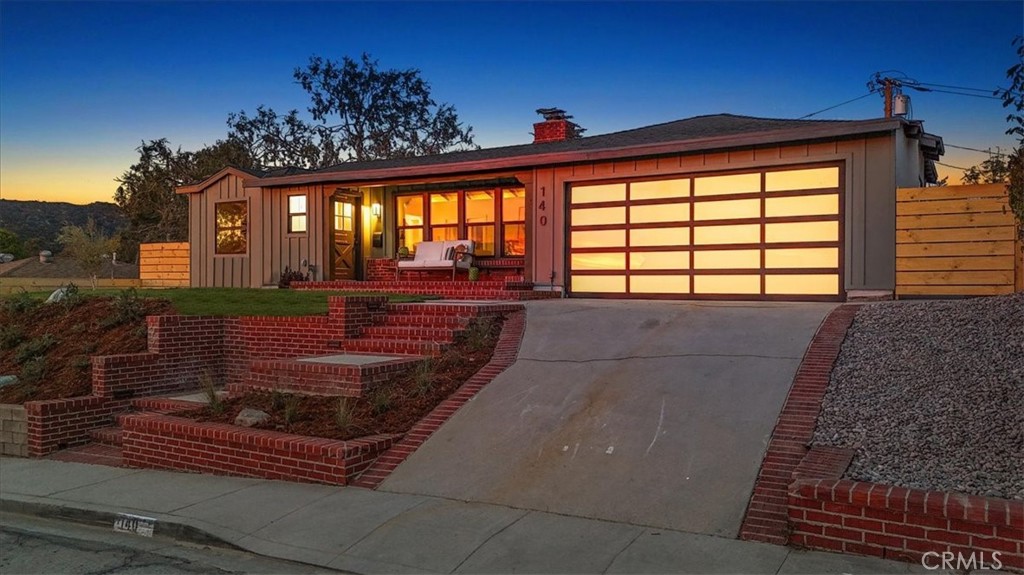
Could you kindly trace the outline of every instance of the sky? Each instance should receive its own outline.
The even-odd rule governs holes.
[[[1004,73],[1016,60],[1011,41],[1024,30],[1024,2],[1005,2],[443,2],[93,2],[0,0],[0,198],[73,202],[111,201],[120,175],[139,157],[136,148],[145,140],[168,138],[172,144],[191,151],[225,137],[227,114],[266,105],[280,112],[297,109],[305,114],[309,99],[291,75],[314,55],[336,60],[368,52],[385,68],[419,68],[436,101],[452,104],[483,147],[528,143],[538,107],[563,107],[592,135],[706,114],[723,113],[793,119],[869,94],[866,84],[876,72],[982,96],[1007,83]],[[949,145],[980,149],[1013,147],[1000,100],[910,89],[912,116]],[[883,116],[882,97],[873,94],[812,117],[823,119],[863,119]],[[948,147],[943,163],[966,168],[988,158],[986,154]],[[939,166],[957,184],[962,172]]]

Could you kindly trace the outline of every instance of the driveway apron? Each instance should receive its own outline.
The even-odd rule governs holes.
[[[528,304],[527,327],[518,360],[465,406],[382,484],[380,490],[437,496],[735,538],[769,438],[805,348],[822,319],[835,305],[819,303],[674,302],[587,300],[547,300]]]

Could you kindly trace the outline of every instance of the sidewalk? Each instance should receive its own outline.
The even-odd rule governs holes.
[[[157,519],[155,535],[235,547],[254,553],[358,573],[780,573],[927,573],[921,566],[862,557],[800,551],[784,547],[505,507],[423,496],[251,479],[128,469],[43,460],[2,457],[0,461],[0,512],[52,517],[112,526],[116,513],[129,513]]]

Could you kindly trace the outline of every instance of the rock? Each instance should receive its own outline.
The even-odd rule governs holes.
[[[248,408],[244,408],[234,420],[234,424],[239,426],[250,427],[263,423],[270,419],[270,415],[267,413],[259,410]]]
[[[13,261],[14,261],[15,257],[13,254],[7,253],[0,253],[0,263],[9,263]]]
[[[15,375],[0,375],[0,387],[4,387],[4,386],[16,384],[18,381],[18,377]]]
[[[61,301],[67,298],[69,291],[67,287],[61,287],[54,291],[45,301],[45,303],[56,303]]]
[[[52,263],[53,258],[53,254],[48,250],[43,250],[39,252],[39,261],[42,263]]]

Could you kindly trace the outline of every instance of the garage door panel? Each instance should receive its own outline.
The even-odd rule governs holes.
[[[688,294],[690,291],[690,276],[686,275],[634,275],[630,277],[630,293],[655,294]]]
[[[841,169],[837,166],[816,166],[732,174],[714,174],[679,179],[581,186],[581,195],[574,186],[571,197],[569,262],[570,290],[575,293],[740,298],[760,297],[776,299],[833,298],[842,295],[841,215],[842,211]]]

